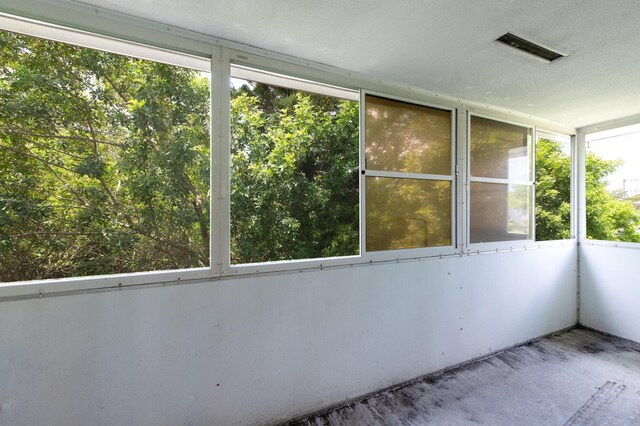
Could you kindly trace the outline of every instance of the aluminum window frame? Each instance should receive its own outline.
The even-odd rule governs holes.
[[[136,288],[196,283],[214,284],[218,281],[244,277],[317,271],[325,269],[426,260],[467,255],[504,251],[567,245],[566,241],[508,244],[500,246],[488,242],[485,247],[468,247],[468,124],[467,115],[471,112],[501,121],[518,120],[517,124],[528,122],[552,131],[574,134],[577,130],[562,124],[503,107],[465,100],[419,87],[391,81],[367,74],[350,71],[223,39],[110,11],[106,9],[79,3],[63,5],[52,0],[29,2],[10,0],[0,7],[0,16],[10,22],[28,22],[120,41],[133,45],[199,58],[211,63],[206,71],[211,72],[211,233],[210,266],[206,268],[31,281],[0,283],[0,301],[78,294]],[[224,207],[228,197],[229,179],[224,170],[229,170],[229,138],[230,66],[232,62],[336,86],[378,94],[383,97],[456,110],[455,154],[455,218],[453,223],[455,248],[441,253],[440,247],[384,251],[349,257],[270,262],[241,268],[229,268],[229,251],[225,244],[228,240],[228,211]],[[584,130],[576,134],[574,149],[578,154],[575,184],[577,197],[575,226],[579,231],[584,226],[581,181],[584,175],[581,143],[584,139]],[[622,119],[609,122],[612,127],[617,127]]]
[[[219,265],[220,277],[247,276],[275,273],[285,273],[294,271],[317,270],[381,263],[459,255],[459,242],[455,239],[459,234],[457,227],[457,202],[458,184],[456,179],[459,159],[456,155],[458,143],[458,112],[462,105],[433,97],[411,92],[407,95],[390,94],[386,91],[369,87],[376,86],[381,82],[369,85],[356,78],[352,78],[350,72],[346,76],[307,67],[309,63],[301,64],[285,61],[234,49],[222,49],[222,65],[230,78],[233,66],[258,70],[264,75],[275,74],[279,77],[290,78],[291,84],[287,86],[295,89],[295,81],[302,81],[305,87],[309,83],[342,90],[359,92],[360,107],[359,140],[359,215],[360,253],[356,255],[320,258],[282,260],[244,264],[230,264],[230,192],[230,135],[228,129],[223,133],[221,150],[226,153],[220,172],[221,178],[221,191],[218,197],[223,201],[221,217],[225,225],[220,235],[219,247],[223,247]],[[452,245],[446,246],[365,252],[363,248],[363,237],[366,224],[363,220],[365,197],[363,189],[364,141],[363,115],[364,111],[362,100],[366,94],[433,108],[450,111],[452,115],[452,240]],[[225,76],[225,103],[229,106],[230,79]],[[230,109],[226,108],[221,119],[226,126],[230,120]]]
[[[577,239],[577,173],[577,150],[576,135],[563,133],[547,130],[543,128],[536,128],[536,136],[534,148],[534,158],[538,139],[547,136],[548,139],[563,143],[569,143],[570,171],[570,237],[565,239],[545,240],[537,240],[535,237],[535,227],[534,230],[534,239],[537,244],[547,244],[557,242],[569,241]],[[534,223],[536,214],[535,201],[535,196],[537,193],[537,185],[534,189]],[[535,161],[534,163],[534,179],[535,175]]]
[[[456,219],[458,215],[456,208],[457,204],[457,177],[456,173],[457,167],[457,108],[424,101],[418,101],[404,97],[396,96],[370,90],[361,90],[361,96],[360,121],[361,125],[360,138],[360,156],[361,160],[360,175],[360,189],[361,193],[360,216],[361,229],[360,234],[360,252],[363,257],[371,259],[386,259],[390,256],[405,257],[441,256],[455,254],[458,246],[456,228],[457,223]],[[366,251],[366,182],[366,177],[381,177],[437,181],[451,181],[451,203],[450,207],[451,221],[450,245],[374,251]],[[365,168],[366,150],[366,96],[372,96],[399,102],[441,110],[449,111],[451,118],[451,140],[450,144],[451,154],[450,164],[451,175],[444,175],[415,173],[393,172],[373,170]]]
[[[236,264],[231,263],[230,255],[231,249],[231,236],[230,232],[231,224],[231,192],[230,188],[231,178],[231,140],[230,131],[226,131],[227,137],[222,148],[225,153],[225,163],[221,171],[224,203],[223,208],[224,230],[220,244],[224,248],[222,252],[221,274],[226,275],[231,275],[239,273],[255,273],[292,270],[303,268],[323,267],[328,264],[336,266],[350,264],[356,259],[361,258],[361,252],[353,255],[298,259],[274,260],[270,261]],[[356,101],[360,104],[360,90],[345,87],[323,81],[316,81],[296,75],[294,70],[286,66],[281,66],[282,72],[275,63],[266,67],[256,66],[247,62],[249,58],[243,54],[240,60],[232,59],[233,53],[225,58],[229,61],[224,66],[229,70],[227,79],[229,83],[226,87],[228,99],[225,120],[230,125],[230,78],[246,79],[256,75],[256,82],[327,96]],[[361,162],[360,157],[357,166],[359,171]],[[359,232],[362,226],[359,222],[358,226]],[[288,74],[287,69],[293,73]],[[361,124],[357,123],[360,130]]]
[[[590,239],[587,238],[587,228],[586,205],[587,201],[586,192],[586,174],[587,134],[596,133],[640,124],[640,114],[622,118],[610,120],[603,122],[585,126],[577,129],[576,142],[577,147],[576,152],[577,174],[579,178],[577,192],[577,240],[579,245],[610,247],[630,249],[640,249],[640,243],[636,242]]]
[[[206,72],[210,74],[210,103],[211,107],[210,122],[213,127],[215,105],[214,98],[214,81],[217,70],[214,65],[219,49],[213,47],[209,57],[192,55],[117,38],[19,17],[12,16],[0,13],[0,30],[67,44],[78,47],[107,52],[140,59]],[[217,248],[214,246],[213,209],[211,207],[209,220],[210,224],[209,267],[163,270],[156,270],[109,274],[7,282],[0,282],[1,297],[18,297],[24,293],[27,288],[29,292],[37,291],[40,295],[51,292],[74,292],[89,289],[119,288],[149,284],[160,284],[170,282],[206,280],[215,279],[218,275],[214,259],[218,256]],[[210,187],[214,180],[214,170],[210,154]],[[213,145],[210,140],[210,152],[213,152]]]
[[[466,117],[466,162],[465,166],[466,174],[466,179],[465,183],[466,191],[466,237],[465,242],[470,252],[479,252],[509,250],[524,248],[528,246],[533,246],[535,242],[535,155],[536,125],[503,117],[498,114],[490,114],[468,110]],[[530,219],[530,226],[531,238],[509,240],[505,241],[493,241],[474,243],[471,242],[471,187],[472,182],[485,183],[524,185],[529,186],[532,193],[531,206],[529,211]],[[496,178],[478,177],[472,176],[471,171],[471,119],[473,116],[531,129],[530,176],[532,180],[526,181]]]

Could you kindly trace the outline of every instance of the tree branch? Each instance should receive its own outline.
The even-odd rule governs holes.
[[[19,134],[31,137],[44,138],[74,140],[83,141],[102,144],[110,145],[120,147],[124,147],[124,145],[119,143],[102,140],[70,135],[46,134],[42,134],[21,130],[9,128],[0,128],[0,133],[8,133]]]
[[[120,99],[126,103],[127,105],[130,99],[131,98],[127,98],[119,89],[110,77],[105,73],[103,76],[104,78],[109,84],[120,98]]]
[[[33,231],[31,232],[22,233],[16,234],[10,234],[9,236],[14,238],[17,237],[42,236],[77,236],[98,235],[103,235],[98,232],[89,232],[85,233],[81,232],[54,231]]]
[[[34,159],[44,164],[57,180],[71,192],[81,204],[88,206],[90,205],[85,199],[66,182],[53,168],[54,166],[62,169],[69,172],[77,174],[77,172],[60,165],[52,163],[47,160],[40,157],[27,147],[24,147],[30,152],[25,152],[15,148],[0,144],[0,149],[6,149]]]

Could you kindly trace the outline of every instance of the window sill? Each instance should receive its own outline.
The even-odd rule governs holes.
[[[362,256],[353,256],[307,260],[299,260],[237,265],[217,271],[213,268],[202,268],[183,270],[160,271],[87,277],[0,283],[0,302],[91,293],[155,287],[275,275],[309,272],[342,268],[360,267],[396,263],[415,262],[469,256],[574,246],[578,243],[575,239],[539,242],[531,241],[510,242],[509,246],[486,243],[472,245],[464,251],[456,250],[453,246],[423,249],[390,251]],[[595,242],[589,241],[588,245],[621,246],[632,248],[640,248],[640,244],[635,243]]]
[[[640,249],[640,243],[632,242],[615,241],[603,240],[597,240],[585,239],[579,241],[579,245],[588,246],[613,247],[619,248],[634,249]]]

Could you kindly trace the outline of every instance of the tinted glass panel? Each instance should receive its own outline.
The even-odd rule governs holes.
[[[451,181],[372,177],[366,177],[366,251],[374,251],[451,245]]]
[[[531,238],[531,223],[530,214],[532,206],[532,186],[528,185],[503,184],[472,182],[470,197],[471,219],[470,239],[471,243],[493,242],[529,239]]]
[[[449,111],[371,96],[366,96],[366,137],[365,150],[367,169],[383,171],[447,175],[451,175],[452,115]]]
[[[472,176],[527,181],[532,180],[531,165],[531,151],[532,129],[525,127],[511,124],[476,116],[471,116],[470,147],[471,153],[470,164]]]

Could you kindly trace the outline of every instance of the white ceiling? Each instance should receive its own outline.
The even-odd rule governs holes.
[[[499,106],[577,127],[640,113],[640,3],[636,0],[522,0],[279,0],[265,1],[237,0],[81,0],[81,2],[316,62],[385,79],[422,87],[430,91],[471,101]],[[570,55],[550,65],[492,42],[507,31]]]

